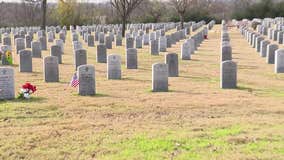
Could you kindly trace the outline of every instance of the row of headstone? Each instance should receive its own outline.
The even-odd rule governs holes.
[[[154,51],[153,54],[155,54],[159,51],[164,52],[166,51],[166,48],[171,47],[171,44],[184,38],[186,34],[189,34],[189,30],[188,32],[187,29],[181,30],[177,33],[175,33],[171,35],[165,35],[165,31],[166,31],[175,27],[174,25],[168,24],[172,27],[167,27],[168,25],[165,25],[163,29],[155,30],[150,35],[148,30],[146,30],[146,34],[143,30],[135,30],[134,32],[130,28],[130,32],[126,34],[126,48],[142,48],[143,45],[149,45],[151,40],[158,40],[158,46],[158,51]],[[112,43],[115,39],[117,47],[122,45],[122,36],[116,32],[112,32],[114,31],[109,29],[108,27],[106,31],[102,29],[98,30],[96,28],[95,37],[95,41],[98,40],[100,45],[101,44],[105,44],[108,49],[112,49]],[[78,31],[82,37],[85,42],[88,42],[86,37],[91,34],[91,32],[95,30],[87,27],[79,27]],[[196,23],[185,23],[185,26],[189,27],[192,24],[194,24],[193,29],[194,30],[195,30],[201,27],[204,22],[205,21],[200,21],[202,22]],[[72,37],[73,41],[78,41],[78,38],[77,33],[72,33]],[[152,44],[156,44],[154,41]],[[157,48],[157,47],[153,47],[153,48]],[[92,42],[90,43],[93,43],[93,39]],[[116,33],[116,38],[115,36]]]
[[[65,43],[66,33],[67,27],[65,26],[62,27],[58,26],[47,26],[45,30],[46,30],[47,36],[42,32],[44,31],[39,28],[41,27],[22,27],[0,28],[0,33],[11,33],[16,34],[23,37],[20,38],[25,38],[25,34],[32,33],[37,33],[39,38],[43,36],[47,37],[50,42],[55,38],[55,34],[59,34],[60,39],[62,39]],[[171,23],[159,23],[137,24],[128,24],[127,26],[127,30],[129,30],[131,34],[139,34],[140,36],[144,35],[141,33],[149,33],[149,30],[155,30],[153,31],[162,30],[160,29],[167,31],[175,28],[180,27],[180,23],[175,23],[169,22]],[[121,34],[122,24],[116,24],[102,25],[98,24],[100,25],[78,26],[69,26],[69,30],[70,29],[72,33],[76,32],[81,34],[82,35],[87,32],[87,33],[91,34],[93,32],[101,32],[106,33],[110,32],[115,34]],[[184,24],[185,28],[192,28],[192,31],[193,30],[199,27],[198,26],[202,25],[206,22],[204,21],[200,21],[202,22],[185,22]]]
[[[111,55],[107,56],[107,48],[111,49],[111,44],[113,40],[110,38],[106,38],[103,33],[102,31],[99,36],[99,38],[100,43],[97,47],[97,62],[102,63],[107,63],[107,73],[108,79],[121,79],[121,59],[119,55]],[[142,46],[142,40],[138,35],[135,40],[132,37],[126,38],[126,46],[127,50],[126,51],[126,68],[129,69],[136,69],[138,68],[137,51],[138,50],[134,48],[141,48]],[[81,52],[82,50],[82,44],[78,41],[73,41],[74,50],[75,54]],[[75,55],[75,65],[76,63],[76,59],[78,59],[76,55]],[[81,65],[83,65],[78,63],[79,64],[74,66],[76,66],[76,68]],[[84,56],[84,60],[86,60],[86,56]],[[101,37],[105,37],[105,38],[100,38]],[[122,37],[120,37],[121,39],[122,41]]]
[[[186,38],[186,35],[190,33],[184,31],[186,30],[184,29],[175,32],[169,35],[167,35],[157,36],[160,38],[155,37],[155,35],[151,33],[150,36],[150,48],[149,48],[151,55],[159,55],[160,52],[166,52],[167,50],[167,48],[169,48],[174,44],[175,44],[179,41]]]
[[[116,25],[111,24],[109,25],[97,25],[83,26],[79,26],[73,27],[75,26],[70,26],[70,30],[73,32],[75,31],[80,32],[81,35],[86,32],[90,33],[93,32],[105,32],[103,33],[111,32],[116,33],[114,34],[121,32],[122,26],[121,24],[114,24]],[[152,30],[157,30],[162,29],[169,30],[174,28],[180,24],[178,23],[153,23],[149,24],[128,24],[126,27],[130,32],[131,33],[135,32],[146,31],[146,32],[151,29]],[[185,25],[188,25],[196,23],[194,22],[187,22],[189,23],[185,23]],[[76,29],[76,30],[74,29],[75,27]]]
[[[259,54],[261,57],[266,58],[266,63],[270,64],[274,64],[274,72],[277,73],[284,73],[284,51],[283,49],[279,49],[279,47],[277,44],[273,43],[269,40],[266,39],[264,34],[250,30],[251,29],[247,26],[243,26],[240,28],[240,32],[246,39],[251,46],[256,49],[256,50]],[[267,38],[270,39],[269,33]],[[271,39],[271,40],[275,40],[273,39]]]
[[[136,69],[138,68],[137,57],[137,49],[134,48],[140,48],[141,44],[142,46],[141,40],[138,35],[139,39],[135,39],[131,37],[126,38],[126,49],[127,47],[126,54],[126,68],[129,69]],[[112,54],[114,55],[111,55],[107,56],[107,78],[110,79],[121,79],[121,57],[118,55]],[[171,53],[173,54],[167,54],[165,59],[165,64],[167,64],[167,73],[165,77],[173,77],[178,76],[178,58],[177,54]],[[166,39],[162,39],[165,38],[160,36],[159,40],[158,42],[155,38],[152,42],[156,42],[156,53],[158,54],[160,50],[166,49]],[[167,90],[167,85],[166,85],[161,85],[157,87],[153,87],[153,91],[163,91]],[[101,55],[101,51],[99,50],[104,50],[104,52],[106,51],[104,43],[99,45],[102,47],[98,47],[97,56]],[[156,86],[154,80],[153,82],[153,86]],[[164,88],[162,89],[155,89],[157,88]],[[152,77],[156,80],[155,76]],[[107,54],[103,54],[105,58],[105,56]],[[155,69],[154,71],[153,69],[153,75],[154,73]],[[157,84],[161,84],[163,83],[159,83]],[[166,86],[166,88],[164,87],[162,86]],[[101,49],[98,48],[103,48]],[[97,60],[99,59],[98,57]],[[166,83],[167,84],[167,80]]]
[[[178,55],[175,53],[169,53],[165,55],[165,63],[156,63],[152,65],[152,91],[155,92],[163,92],[168,91],[168,77],[178,77],[179,75],[179,70]],[[191,56],[204,39],[204,36],[208,34],[208,27],[204,27],[203,29],[184,42],[181,47],[181,56],[182,60],[190,60]],[[156,47],[151,44],[152,43],[157,43],[156,39],[151,41],[150,49],[152,46]],[[211,25],[214,25],[214,22],[212,22]],[[156,49],[156,53],[158,54],[158,52]]]
[[[89,37],[87,41],[89,47],[90,46],[94,46],[94,41],[97,39],[100,45],[101,44],[105,44],[105,45],[107,49],[111,49],[113,48],[112,43],[113,42],[115,41],[116,46],[122,46],[122,36],[119,34],[117,34],[114,38],[114,34],[113,33],[109,33],[109,35],[105,35],[105,33],[103,32],[97,33],[96,31],[95,35],[95,39],[93,39],[93,36],[89,35],[87,36]],[[141,35],[133,36],[132,36],[128,33],[127,32],[125,42],[126,44],[126,48],[142,48],[143,45],[149,45],[149,34],[144,34],[143,31]],[[78,38],[76,33],[73,33],[73,42],[76,41],[78,41]]]
[[[168,25],[164,25],[166,26],[162,29],[157,30],[149,35],[146,29],[146,34],[141,30],[128,33],[126,35],[126,48],[142,48],[142,45],[146,45],[151,44],[150,50],[151,54],[155,55],[160,53],[158,52],[165,52],[169,46],[170,47],[172,46],[171,45],[176,43],[176,41],[178,41],[183,38],[185,38],[185,34],[189,34],[183,30],[182,30],[178,32],[171,35],[168,35],[164,36],[166,31],[175,27],[173,25],[170,27],[165,27]],[[115,39],[109,37],[114,37],[112,31],[109,32],[109,36],[107,37],[104,35],[108,32],[100,29],[100,32],[95,32],[95,41],[97,38],[100,44],[105,44],[107,49],[111,49],[112,47],[112,41]],[[118,46],[122,45],[122,39],[121,35],[117,34],[116,39],[115,38],[117,47]],[[82,36],[83,40],[85,38],[84,33],[88,34],[92,33],[91,32],[90,28],[85,28],[85,31],[79,31]],[[73,41],[77,40],[78,42],[78,37],[76,33],[72,33],[72,37]],[[200,22],[193,26],[197,29],[205,22]],[[191,26],[191,24],[196,24],[194,23],[186,23],[186,25]],[[153,39],[152,43],[149,41]]]
[[[87,65],[87,54],[78,40],[78,37],[72,35],[72,39],[78,41],[73,41],[74,49],[74,58],[75,68],[77,71],[80,83],[78,90],[80,95],[93,95],[96,93],[95,86],[95,70],[93,66]],[[41,50],[47,50],[47,39],[44,31],[37,31],[39,39],[38,41],[33,41],[33,36],[26,35],[26,39],[19,37],[15,38],[15,44],[17,52],[19,55],[20,63],[19,68],[20,72],[32,72],[32,57],[41,57]],[[58,65],[62,62],[62,55],[64,52],[64,44],[66,36],[66,28],[58,32],[60,39],[55,41],[55,44],[50,47],[50,56],[45,57],[43,61],[44,77],[45,82],[59,82],[59,69]],[[153,65],[153,91],[168,91],[168,77],[178,77],[178,55],[174,53],[168,53],[165,58],[165,64],[159,65]],[[115,54],[107,56],[106,52],[106,48],[111,48],[107,43],[98,45],[97,61],[104,63],[107,62],[107,75],[108,79],[121,79],[121,57]],[[184,39],[188,33],[185,29],[176,32],[169,39],[165,34],[164,32],[174,27],[174,25],[166,29],[158,30],[155,34],[159,33],[158,39],[155,39],[158,45],[158,52],[166,52],[167,47],[171,45],[168,40],[173,37],[173,42]],[[135,39],[135,43],[129,45],[126,56],[126,69],[138,69],[137,48],[141,48],[141,35],[146,35],[139,31],[139,35]],[[1,86],[0,89],[0,99],[9,99],[14,97],[14,89],[11,87],[7,87],[11,90],[11,95],[7,96],[6,88]],[[51,28],[48,32],[48,42],[54,42],[55,38],[55,31]],[[205,29],[196,36],[196,42],[200,44],[203,40],[197,39],[205,33]],[[2,73],[6,75],[6,72],[10,72],[9,68],[1,69]],[[109,41],[113,42],[113,38],[109,37]],[[32,48],[31,52],[25,48]],[[0,78],[0,81],[6,81]],[[5,97],[1,95],[2,94],[5,93]],[[7,80],[7,81],[12,82],[14,81]],[[22,34],[20,35],[24,35],[28,33]],[[28,42],[31,45],[27,45]]]
[[[168,90],[168,77],[178,77],[179,75],[179,70],[178,55],[175,53],[169,53],[165,55],[165,63],[156,63],[152,65],[152,91],[155,92],[167,92]]]
[[[221,63],[220,68],[220,88],[225,89],[233,89],[237,87],[237,64],[233,61],[232,60],[232,48],[230,42],[229,32],[228,31],[226,22],[223,19],[221,26],[221,52],[220,59]]]
[[[208,33],[208,28],[206,27],[205,26],[202,30],[193,35],[188,39],[181,45],[181,59],[184,60],[191,60],[191,55],[197,50],[200,45],[204,40]]]
[[[15,44],[16,52],[19,56],[19,71],[22,72],[32,72],[32,57],[39,58],[41,58],[41,49],[47,47],[46,40],[47,39],[43,36],[43,32],[39,31],[38,33],[39,39],[39,41],[31,41],[32,36],[28,35],[26,35],[26,40],[22,38],[15,38]],[[58,63],[62,63],[62,55],[64,52],[64,41],[61,39],[57,40],[55,40],[55,45],[52,45],[50,51],[50,55],[53,56],[57,57],[57,59]],[[10,45],[2,45],[0,48],[1,48],[0,53],[4,56],[6,55],[4,54],[7,50],[11,51],[11,49]],[[3,65],[7,64],[9,63],[5,62],[5,57],[1,59]],[[31,51],[26,49],[27,48],[31,48]],[[20,37],[17,35],[13,36],[16,37]],[[30,36],[28,40],[27,39],[28,36]],[[30,42],[30,45],[26,44]]]
[[[14,35],[14,39],[15,43],[16,52],[18,55],[20,51],[25,49],[27,48],[31,48],[32,52],[32,57],[39,58],[41,58],[41,50],[46,50],[47,48],[46,37],[42,36],[43,34],[44,36],[43,32],[39,31],[38,32],[38,36],[40,36],[38,41],[32,41],[33,39],[33,33],[28,31],[26,36],[24,31],[23,36],[26,38],[21,38],[22,36],[17,33]],[[2,46],[11,46],[11,39],[8,34],[3,37],[3,42],[4,42]],[[61,39],[55,41],[56,45],[60,46],[61,52],[63,55],[64,51],[64,41]],[[1,63],[5,65],[7,63]],[[5,56],[3,53],[1,54],[4,56]],[[2,60],[4,60],[3,58]],[[62,39],[62,36],[61,37]]]
[[[41,57],[41,55],[34,55],[32,51],[24,49],[19,51],[19,72],[32,72],[32,57],[36,56]],[[50,56],[56,57],[58,62],[57,63],[61,64],[62,62],[62,54],[60,46],[56,45],[52,45],[51,48],[50,52]]]
[[[120,56],[115,54],[110,54],[112,55],[107,56],[107,78],[110,79],[121,79],[121,58]],[[135,44],[134,39],[131,37],[126,39],[126,49],[127,47],[126,54],[126,68],[129,69],[136,69],[138,68],[137,57],[137,50],[134,45]],[[170,66],[169,69],[169,74],[166,75],[166,77],[171,76],[178,76],[178,62],[177,55],[175,54],[168,54],[166,58],[166,63]],[[104,44],[99,44],[97,50],[97,61],[104,63],[105,63],[106,51],[106,45]],[[157,91],[160,89],[153,89],[153,91]],[[137,49],[137,45],[136,43],[136,47]],[[161,85],[164,86],[166,85]]]
[[[216,20],[213,20],[209,22],[207,26],[210,31],[214,26],[216,22],[214,21]]]
[[[173,53],[169,53],[171,54],[167,54],[165,59],[165,64],[159,65],[160,64],[154,65],[153,66],[153,91],[167,91],[168,85],[168,81],[167,79],[169,76],[172,77],[178,76],[178,58],[177,54]],[[134,39],[130,37],[126,39],[126,68],[129,69],[136,69],[138,68],[137,57],[137,49],[134,48],[140,48],[141,44],[141,40],[136,38],[135,42],[134,44]],[[121,79],[121,57],[118,55],[112,54],[107,56],[107,78],[110,79]],[[99,44],[97,50],[97,61],[104,63],[105,63],[106,52],[106,48],[107,48],[105,44]],[[80,85],[79,87],[79,94],[82,95],[90,95],[94,94],[94,93],[92,88],[90,92],[85,91],[89,88],[84,89],[80,89]],[[165,41],[162,37],[162,40],[160,40],[160,44],[156,41],[158,45],[156,46],[163,46],[161,47],[156,47],[158,48],[162,48],[162,52],[165,43],[163,42]],[[81,72],[80,68],[83,67],[87,68],[84,66],[80,65],[78,68],[78,74],[80,78]],[[95,84],[90,82],[90,86],[91,85]],[[80,83],[81,85],[81,80],[79,77]],[[92,77],[94,76],[90,76],[88,77]],[[77,52],[78,50],[74,51]],[[84,71],[84,69],[81,70]]]

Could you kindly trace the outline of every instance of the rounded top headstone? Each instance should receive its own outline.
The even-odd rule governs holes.
[[[114,62],[115,61],[116,62],[121,60],[121,56],[117,54],[112,54],[108,55],[108,58],[109,62]]]
[[[284,55],[284,49],[277,49],[275,52],[282,55],[283,53]]]

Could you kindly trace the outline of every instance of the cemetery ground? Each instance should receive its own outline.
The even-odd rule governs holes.
[[[233,52],[233,59],[238,65],[238,89],[220,89],[220,41],[221,29],[220,25],[216,25],[209,33],[209,39],[203,42],[190,61],[180,60],[180,42],[168,49],[168,52],[174,52],[179,54],[179,78],[169,78],[169,92],[151,93],[152,64],[158,62],[164,62],[164,52],[158,56],[149,55],[149,45],[138,50],[138,70],[127,70],[125,66],[125,45],[108,50],[108,54],[115,53],[122,55],[122,80],[106,80],[106,64],[97,63],[95,58],[96,48],[84,46],[87,50],[89,64],[95,64],[97,96],[78,96],[76,89],[68,87],[71,78],[74,70],[70,32],[68,32],[63,61],[59,68],[60,76],[60,83],[43,83],[42,59],[33,58],[33,73],[18,73],[18,66],[14,64],[15,72],[15,85],[18,89],[26,80],[38,86],[38,90],[32,99],[26,101],[18,100],[0,102],[0,159],[107,159],[111,160],[122,159],[171,159],[178,160],[201,159],[272,159],[277,160],[284,159],[284,87],[284,74],[274,74],[273,65],[268,65],[248,43],[235,28],[229,30]],[[49,55],[49,51],[43,51],[44,56]]]

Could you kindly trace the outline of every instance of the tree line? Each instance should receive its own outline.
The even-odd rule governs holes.
[[[222,0],[144,0],[106,0],[105,3],[92,3],[87,0],[83,3],[78,3],[77,0],[59,0],[58,3],[47,3],[47,0],[22,0],[21,3],[10,3],[0,2],[0,27],[21,26],[41,26],[43,30],[46,25],[59,25],[63,26],[76,25],[85,25],[111,23],[112,24],[123,24],[123,31],[127,23],[146,23],[169,22],[180,22],[182,29],[184,21],[198,21],[202,20],[209,21],[213,19],[218,22],[222,19],[227,19],[234,18],[238,19],[247,18],[258,18],[284,16],[284,2],[275,2],[272,0],[263,0],[259,1],[249,0],[232,0],[228,1]]]
[[[284,2],[282,1],[264,0],[262,0],[256,3],[251,3],[248,1],[244,2],[241,6],[237,6],[235,11],[232,16],[232,18],[238,19],[238,20],[246,18],[248,19],[259,18],[269,18],[280,17],[284,17]]]
[[[77,0],[59,0],[58,3],[50,3],[46,4],[46,0],[22,0],[21,3],[10,3],[0,2],[0,27],[11,26],[27,26],[42,25],[43,17],[46,17],[46,25],[69,25],[71,24],[76,25],[101,23],[103,19],[103,23],[122,23],[121,17],[125,17],[122,19],[126,19],[127,23],[138,23],[136,22],[150,23],[174,21],[188,21],[189,19],[196,20],[218,18],[217,16],[215,17],[206,4],[209,0],[170,0],[166,1],[156,0],[109,0],[105,3],[88,3],[88,0],[84,3],[78,3]],[[127,8],[128,9],[124,14],[122,11],[120,6],[124,6],[130,4]],[[42,15],[46,12],[46,16]],[[206,8],[202,7],[206,5]]]

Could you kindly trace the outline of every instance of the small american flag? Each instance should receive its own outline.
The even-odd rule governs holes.
[[[73,76],[71,81],[70,82],[70,86],[76,88],[79,84],[79,82],[76,71]]]

